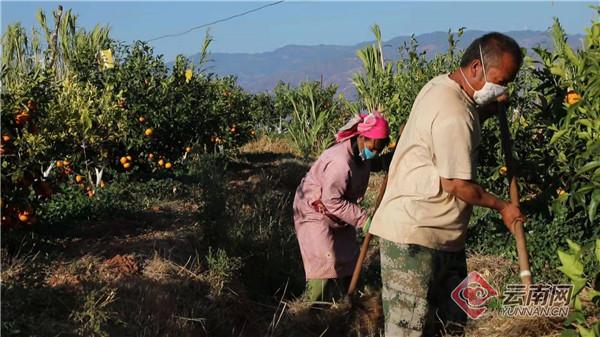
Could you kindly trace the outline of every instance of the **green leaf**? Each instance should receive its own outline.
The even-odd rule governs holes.
[[[583,125],[590,129],[594,129],[593,128],[592,122],[588,119],[580,119],[578,122]]]
[[[573,291],[572,296],[577,296],[586,285],[587,281],[584,277],[574,277],[576,278],[571,278],[571,280],[573,284]],[[578,299],[578,297],[575,298]]]
[[[583,306],[581,300],[580,301],[579,297],[575,297],[574,304],[574,308],[577,310],[581,311],[583,310]]]
[[[572,311],[567,318],[564,323],[567,327],[568,326],[574,323],[582,323],[586,322],[586,319],[584,314],[582,313],[584,312],[576,311]]]
[[[550,72],[554,75],[561,76],[559,77],[563,77],[565,76],[565,72],[563,68],[561,66],[555,65],[550,68]]]
[[[571,279],[579,277],[583,274],[584,267],[582,263],[572,254],[568,254],[558,249],[558,255],[561,262],[562,266],[558,268],[561,271]]]
[[[582,337],[596,337],[593,331],[594,330],[588,329],[586,328],[581,325],[576,325],[578,331],[581,336]]]
[[[600,262],[600,238],[595,240],[595,253],[597,261]]]
[[[562,130],[560,130],[556,132],[555,132],[550,141],[550,144],[554,144],[557,140],[568,132],[568,130],[566,129]]]
[[[566,329],[561,332],[560,337],[579,337],[579,335],[576,330],[572,329]]]
[[[564,47],[564,51],[566,55],[572,63],[578,66],[581,64],[581,61],[577,56],[571,47],[567,44],[565,44]]]
[[[600,336],[600,321],[597,321],[597,322],[593,324],[592,328],[596,336]]]
[[[598,201],[594,199],[592,199],[588,208],[588,214],[590,222],[592,222],[593,223],[596,216],[598,204]]]
[[[589,207],[588,208],[588,213],[590,221],[591,222],[593,223],[595,219],[597,211],[598,205],[600,202],[600,189],[596,189],[592,194],[592,196]]]
[[[577,132],[578,137],[583,140],[591,140],[591,135],[587,132]]]
[[[573,241],[569,239],[567,239],[567,243],[570,248],[570,252],[571,252],[576,255],[581,251],[581,246]]]

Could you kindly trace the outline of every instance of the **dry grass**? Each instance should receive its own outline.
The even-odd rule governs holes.
[[[291,154],[297,156],[301,156],[298,152],[290,142],[285,139],[281,138],[273,138],[264,135],[253,141],[246,144],[240,148],[240,153],[262,153],[285,154]]]
[[[499,313],[491,313],[476,321],[472,321],[467,325],[466,336],[471,337],[558,337],[562,329],[562,321],[555,319],[534,317],[530,318],[512,317],[507,317],[503,316]]]
[[[142,273],[144,277],[158,281],[166,281],[171,280],[177,276],[177,272],[175,268],[173,263],[163,258],[156,252],[151,259],[147,260]]]
[[[31,262],[35,261],[39,254],[18,254],[12,257],[9,257],[5,249],[0,249],[1,258],[2,262],[0,270],[0,283],[5,284],[12,282],[18,281],[21,276],[27,271],[27,267]]]
[[[351,303],[341,302],[333,303],[325,302],[309,303],[299,299],[286,302],[284,317],[279,323],[274,335],[279,336],[379,336],[383,320],[383,312],[380,295],[378,291],[363,293],[353,299]]]
[[[517,262],[512,262],[504,258],[496,256],[477,254],[477,253],[469,256],[467,260],[467,266],[469,271],[475,271],[482,275],[491,285],[498,289],[505,284],[512,275],[516,275],[518,267]]]

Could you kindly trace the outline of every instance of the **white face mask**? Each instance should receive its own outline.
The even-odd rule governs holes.
[[[479,45],[480,55],[481,61],[482,63],[485,82],[484,86],[480,90],[475,90],[471,85],[467,79],[461,67],[460,70],[463,77],[468,85],[474,92],[473,98],[476,103],[481,106],[488,104],[495,101],[498,97],[506,93],[508,88],[504,86],[495,83],[489,82],[487,80],[486,72],[482,54],[481,45]]]

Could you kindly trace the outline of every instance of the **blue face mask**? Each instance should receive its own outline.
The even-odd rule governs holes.
[[[377,156],[376,155],[376,154],[371,151],[371,150],[366,147],[364,147],[360,154],[361,158],[364,160],[369,160]]]

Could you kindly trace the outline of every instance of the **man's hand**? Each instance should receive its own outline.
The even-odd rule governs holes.
[[[469,204],[499,210],[505,224],[509,230],[514,235],[515,224],[516,220],[520,220],[524,222],[525,218],[518,207],[500,199],[486,191],[479,185],[471,181],[456,179],[449,179],[441,177],[441,184],[443,189],[448,193],[453,195]]]
[[[505,206],[501,209],[499,211],[502,217],[504,223],[511,233],[514,235],[515,231],[516,222],[518,221],[525,222],[525,216],[521,212],[519,208],[513,204],[507,202]]]

